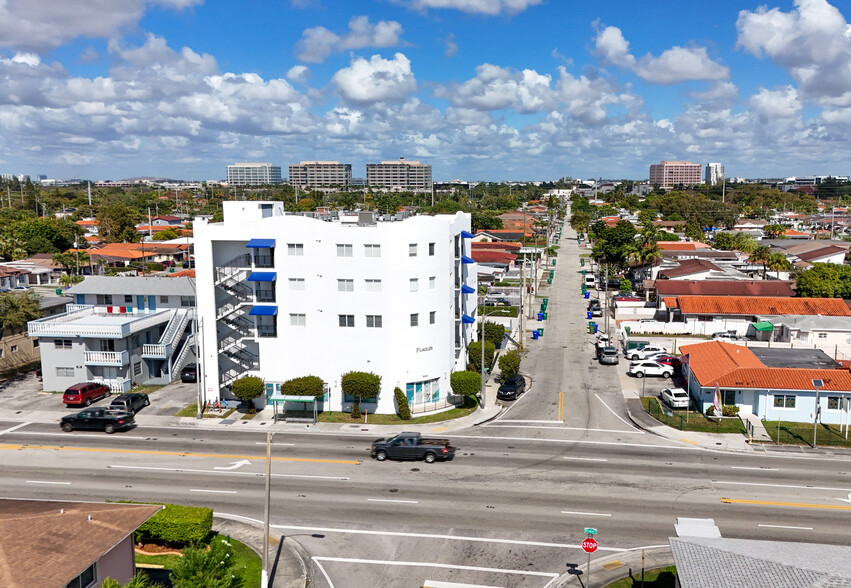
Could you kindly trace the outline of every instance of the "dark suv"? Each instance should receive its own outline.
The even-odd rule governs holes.
[[[519,396],[525,392],[526,386],[525,378],[522,375],[518,374],[506,379],[499,388],[497,394],[497,398],[501,400],[516,400]]]
[[[143,393],[123,393],[113,399],[109,406],[109,409],[114,410],[122,410],[131,414],[135,414],[142,408],[149,405],[150,401],[147,394]]]
[[[197,383],[197,364],[193,363],[189,363],[183,368],[181,372],[181,381],[185,383]]]
[[[89,406],[95,401],[110,395],[110,389],[105,385],[93,382],[76,384],[66,389],[63,395],[63,401],[67,406],[76,405],[82,405]]]

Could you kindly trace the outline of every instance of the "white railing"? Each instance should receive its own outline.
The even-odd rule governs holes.
[[[183,366],[183,364],[189,351],[195,345],[195,334],[190,334],[190,336],[185,340],[174,361],[171,376],[172,381],[177,378]]]
[[[84,363],[87,365],[96,365],[119,366],[126,365],[129,361],[129,355],[126,350],[124,351],[115,352],[103,351],[84,351]]]
[[[142,357],[153,357],[163,359],[167,357],[166,345],[162,344],[143,344],[142,349]]]
[[[111,394],[119,394],[129,392],[132,386],[130,379],[119,378],[121,379],[94,379],[93,382],[109,386]]]
[[[169,317],[169,312],[159,312],[154,314],[144,315],[134,319],[138,315],[118,314],[114,316],[123,318],[125,322],[118,324],[105,324],[98,322],[86,323],[86,316],[101,315],[113,316],[92,307],[88,307],[75,312],[39,319],[28,323],[28,333],[30,337],[47,336],[72,336],[114,338],[122,338],[131,334],[161,323]]]
[[[92,305],[78,304],[72,304],[70,303],[66,305],[66,313],[76,312],[87,309],[93,308]]]

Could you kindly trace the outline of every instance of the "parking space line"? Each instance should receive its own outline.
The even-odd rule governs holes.
[[[231,494],[236,494],[238,491],[222,490],[197,489],[190,489],[190,492],[208,493]]]
[[[587,516],[608,517],[612,517],[612,514],[604,513],[583,512],[579,511],[561,511],[561,514],[574,515]]]
[[[4,430],[0,431],[0,435],[2,435],[22,428],[32,423],[30,422],[25,422]]]
[[[788,526],[782,525],[762,524],[758,524],[758,527],[775,528],[783,529],[800,530],[813,530],[812,527]]]

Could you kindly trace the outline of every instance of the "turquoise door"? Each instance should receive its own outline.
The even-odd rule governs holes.
[[[145,297],[141,295],[137,295],[137,307],[140,312],[144,311],[145,309]]]
[[[156,296],[148,296],[148,304],[149,310],[153,311],[156,310]]]

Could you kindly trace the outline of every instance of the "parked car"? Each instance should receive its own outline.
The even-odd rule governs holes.
[[[599,359],[601,364],[614,365],[619,363],[619,358],[618,351],[616,347],[609,346],[604,348],[601,353]]]
[[[120,411],[116,411],[100,408],[87,409],[73,415],[68,415],[61,418],[60,425],[61,429],[66,432],[70,432],[76,429],[85,430],[102,430],[109,434],[117,430],[124,429],[134,426],[134,418],[132,414]]]
[[[661,364],[666,365],[673,367],[677,371],[681,366],[681,361],[679,357],[668,354],[661,354],[657,355],[647,358],[651,360]]]
[[[456,450],[447,439],[421,437],[420,433],[403,432],[393,437],[376,439],[371,446],[371,456],[380,462],[387,459],[410,460],[422,459],[428,463],[432,463],[437,460],[452,460]]]
[[[512,306],[511,302],[508,299],[504,298],[497,298],[488,302],[488,305],[493,306]]]
[[[627,354],[628,359],[633,360],[641,360],[646,359],[655,354],[669,353],[666,349],[660,346],[652,345],[648,345],[641,348],[629,350]]]
[[[197,364],[191,363],[185,366],[181,371],[181,382],[188,383],[197,383]]]
[[[613,301],[628,302],[640,302],[644,300],[642,297],[633,294],[625,293],[617,294],[613,296]]]
[[[646,376],[660,376],[667,379],[672,377],[673,373],[673,367],[658,363],[654,361],[641,361],[636,363],[631,364],[627,374],[638,378],[642,378]]]
[[[614,279],[609,279],[606,283],[606,288],[604,289],[611,290],[619,290],[621,285],[621,280],[616,278],[612,278]]]
[[[732,332],[728,331],[729,332],[717,332],[712,335],[713,340],[730,341],[735,341],[741,339],[736,332]]]
[[[673,408],[688,408],[690,403],[689,395],[683,388],[665,388],[660,394],[661,399],[666,403]]]
[[[584,285],[588,288],[596,288],[597,281],[596,280],[595,276],[591,275],[586,275],[584,278]]]
[[[143,393],[123,393],[114,398],[108,408],[120,410],[133,414],[137,413],[142,408],[150,405],[150,401],[147,394]]]
[[[515,400],[526,391],[526,386],[525,378],[521,374],[517,374],[504,380],[497,392],[497,398],[501,400]]]
[[[86,383],[79,383],[67,388],[63,396],[63,402],[68,406],[81,405],[90,406],[93,402],[110,395],[110,390],[106,385],[92,382]]]

